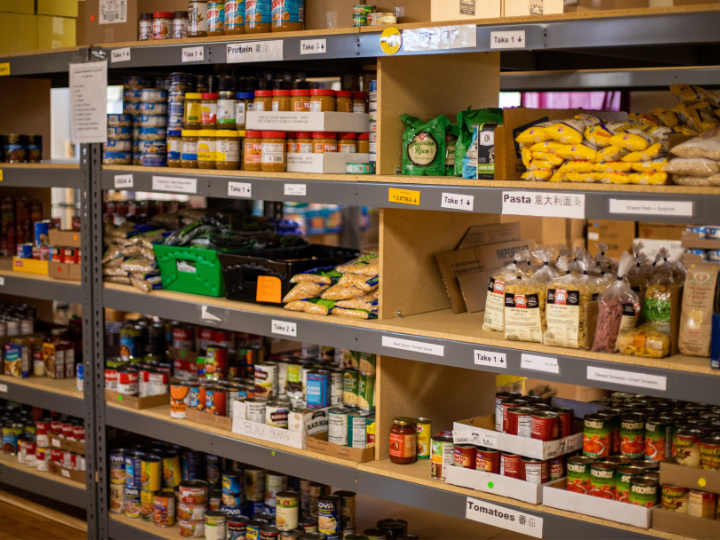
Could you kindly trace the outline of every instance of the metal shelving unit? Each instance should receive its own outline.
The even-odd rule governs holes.
[[[0,169],[2,173],[2,186],[13,187],[63,188],[72,188],[79,189],[82,184],[82,177],[79,164],[75,163],[63,162],[55,163],[50,162],[38,164],[13,164],[0,163]]]
[[[7,459],[2,459],[0,463],[0,484],[4,484],[18,488],[65,503],[68,503],[87,510],[90,499],[84,486],[63,478],[55,476],[48,472],[38,472],[23,465],[7,463]],[[16,456],[7,456],[8,459],[16,460]]]
[[[30,274],[25,274],[18,272],[0,272],[0,290],[5,293],[29,298],[40,299],[51,299],[63,302],[81,304],[83,299],[82,290],[82,286],[78,283],[49,279],[50,278],[41,279],[37,276]]]

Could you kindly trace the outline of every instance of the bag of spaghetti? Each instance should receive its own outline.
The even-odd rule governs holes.
[[[598,314],[592,348],[593,351],[611,353],[616,352],[619,334],[633,331],[637,323],[640,308],[638,295],[630,288],[629,284],[625,278],[635,262],[634,257],[625,251],[621,257],[616,280],[598,295]]]
[[[490,330],[502,332],[505,328],[504,322],[505,286],[506,282],[514,279],[519,275],[523,274],[518,265],[525,266],[522,253],[516,253],[513,261],[494,273],[489,280],[484,315],[483,330]]]
[[[563,257],[557,264],[558,269],[565,274],[553,280],[548,284],[547,294],[546,315],[547,329],[544,334],[544,344],[573,348],[584,348],[586,333],[585,306],[592,301],[592,288],[588,279],[576,275],[570,272],[567,258]]]
[[[718,271],[720,267],[717,263],[701,263],[691,263],[688,269],[683,294],[678,342],[678,346],[681,353],[690,356],[710,357],[710,349],[712,325],[712,320],[717,294]]]

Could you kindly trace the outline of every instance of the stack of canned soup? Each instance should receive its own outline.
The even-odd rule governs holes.
[[[370,138],[369,147],[370,151],[369,160],[372,164],[376,162],[377,143],[377,125],[378,107],[377,80],[371,80],[369,83],[369,108],[368,106],[369,113],[370,127],[369,140]]]
[[[140,100],[138,104],[138,114],[135,118],[134,126],[138,127],[139,142],[137,146],[141,157],[142,165],[148,167],[163,167],[167,166],[168,91],[162,88],[145,88],[140,91]]]
[[[108,114],[107,121],[107,140],[103,145],[103,164],[110,165],[128,165],[132,164],[132,149],[133,117],[129,114]]]

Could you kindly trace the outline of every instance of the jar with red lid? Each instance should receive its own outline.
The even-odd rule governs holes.
[[[336,112],[353,112],[353,92],[349,91],[336,91]]]
[[[286,132],[286,153],[297,153],[296,142],[296,132]]]
[[[261,164],[262,142],[262,131],[247,131],[246,136],[243,142],[243,150],[242,169],[248,171],[258,171],[262,170]]]
[[[252,111],[257,112],[270,111],[272,110],[273,92],[272,90],[256,90],[255,93],[255,99],[254,99]]]
[[[417,459],[417,427],[413,418],[405,417],[398,417],[393,419],[393,425],[390,431],[389,452],[390,461],[399,464],[409,464],[414,463]]]
[[[338,152],[337,133],[335,132],[313,132],[313,153],[321,153]]]
[[[272,111],[286,112],[291,111],[291,90],[285,90],[279,89],[277,90],[273,90],[273,98],[271,104]]]
[[[209,130],[212,129],[216,129],[217,125],[217,113],[219,93],[203,93],[201,101],[201,129]]]
[[[336,112],[336,104],[335,91],[326,89],[311,89],[310,108],[310,112]]]
[[[285,172],[286,168],[286,133],[279,131],[262,131],[262,137],[261,160],[261,170],[265,172]]]
[[[342,153],[357,153],[357,135],[354,133],[341,133],[338,137],[338,151]]]
[[[173,12],[153,12],[153,40],[171,39],[171,27],[173,19]]]
[[[369,133],[362,133],[357,135],[357,153],[369,153],[370,150]]]
[[[310,110],[310,103],[311,89],[296,89],[291,91],[291,111],[296,112],[306,112]]]
[[[352,95],[353,100],[353,104],[352,113],[367,113],[368,99],[368,94],[365,92],[353,92]]]

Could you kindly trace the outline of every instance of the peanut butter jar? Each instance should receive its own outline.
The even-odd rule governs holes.
[[[240,167],[240,140],[238,131],[230,130],[220,130],[216,131],[216,143],[215,168],[219,170],[238,170]]]
[[[335,91],[326,89],[311,89],[310,110],[312,112],[336,112],[336,104]]]
[[[262,137],[262,131],[247,131],[244,143],[242,169],[248,171],[258,171],[262,170],[261,163]]]
[[[286,136],[285,132],[277,131],[262,131],[262,138],[261,163],[261,170],[264,172],[285,172],[286,168]]]

